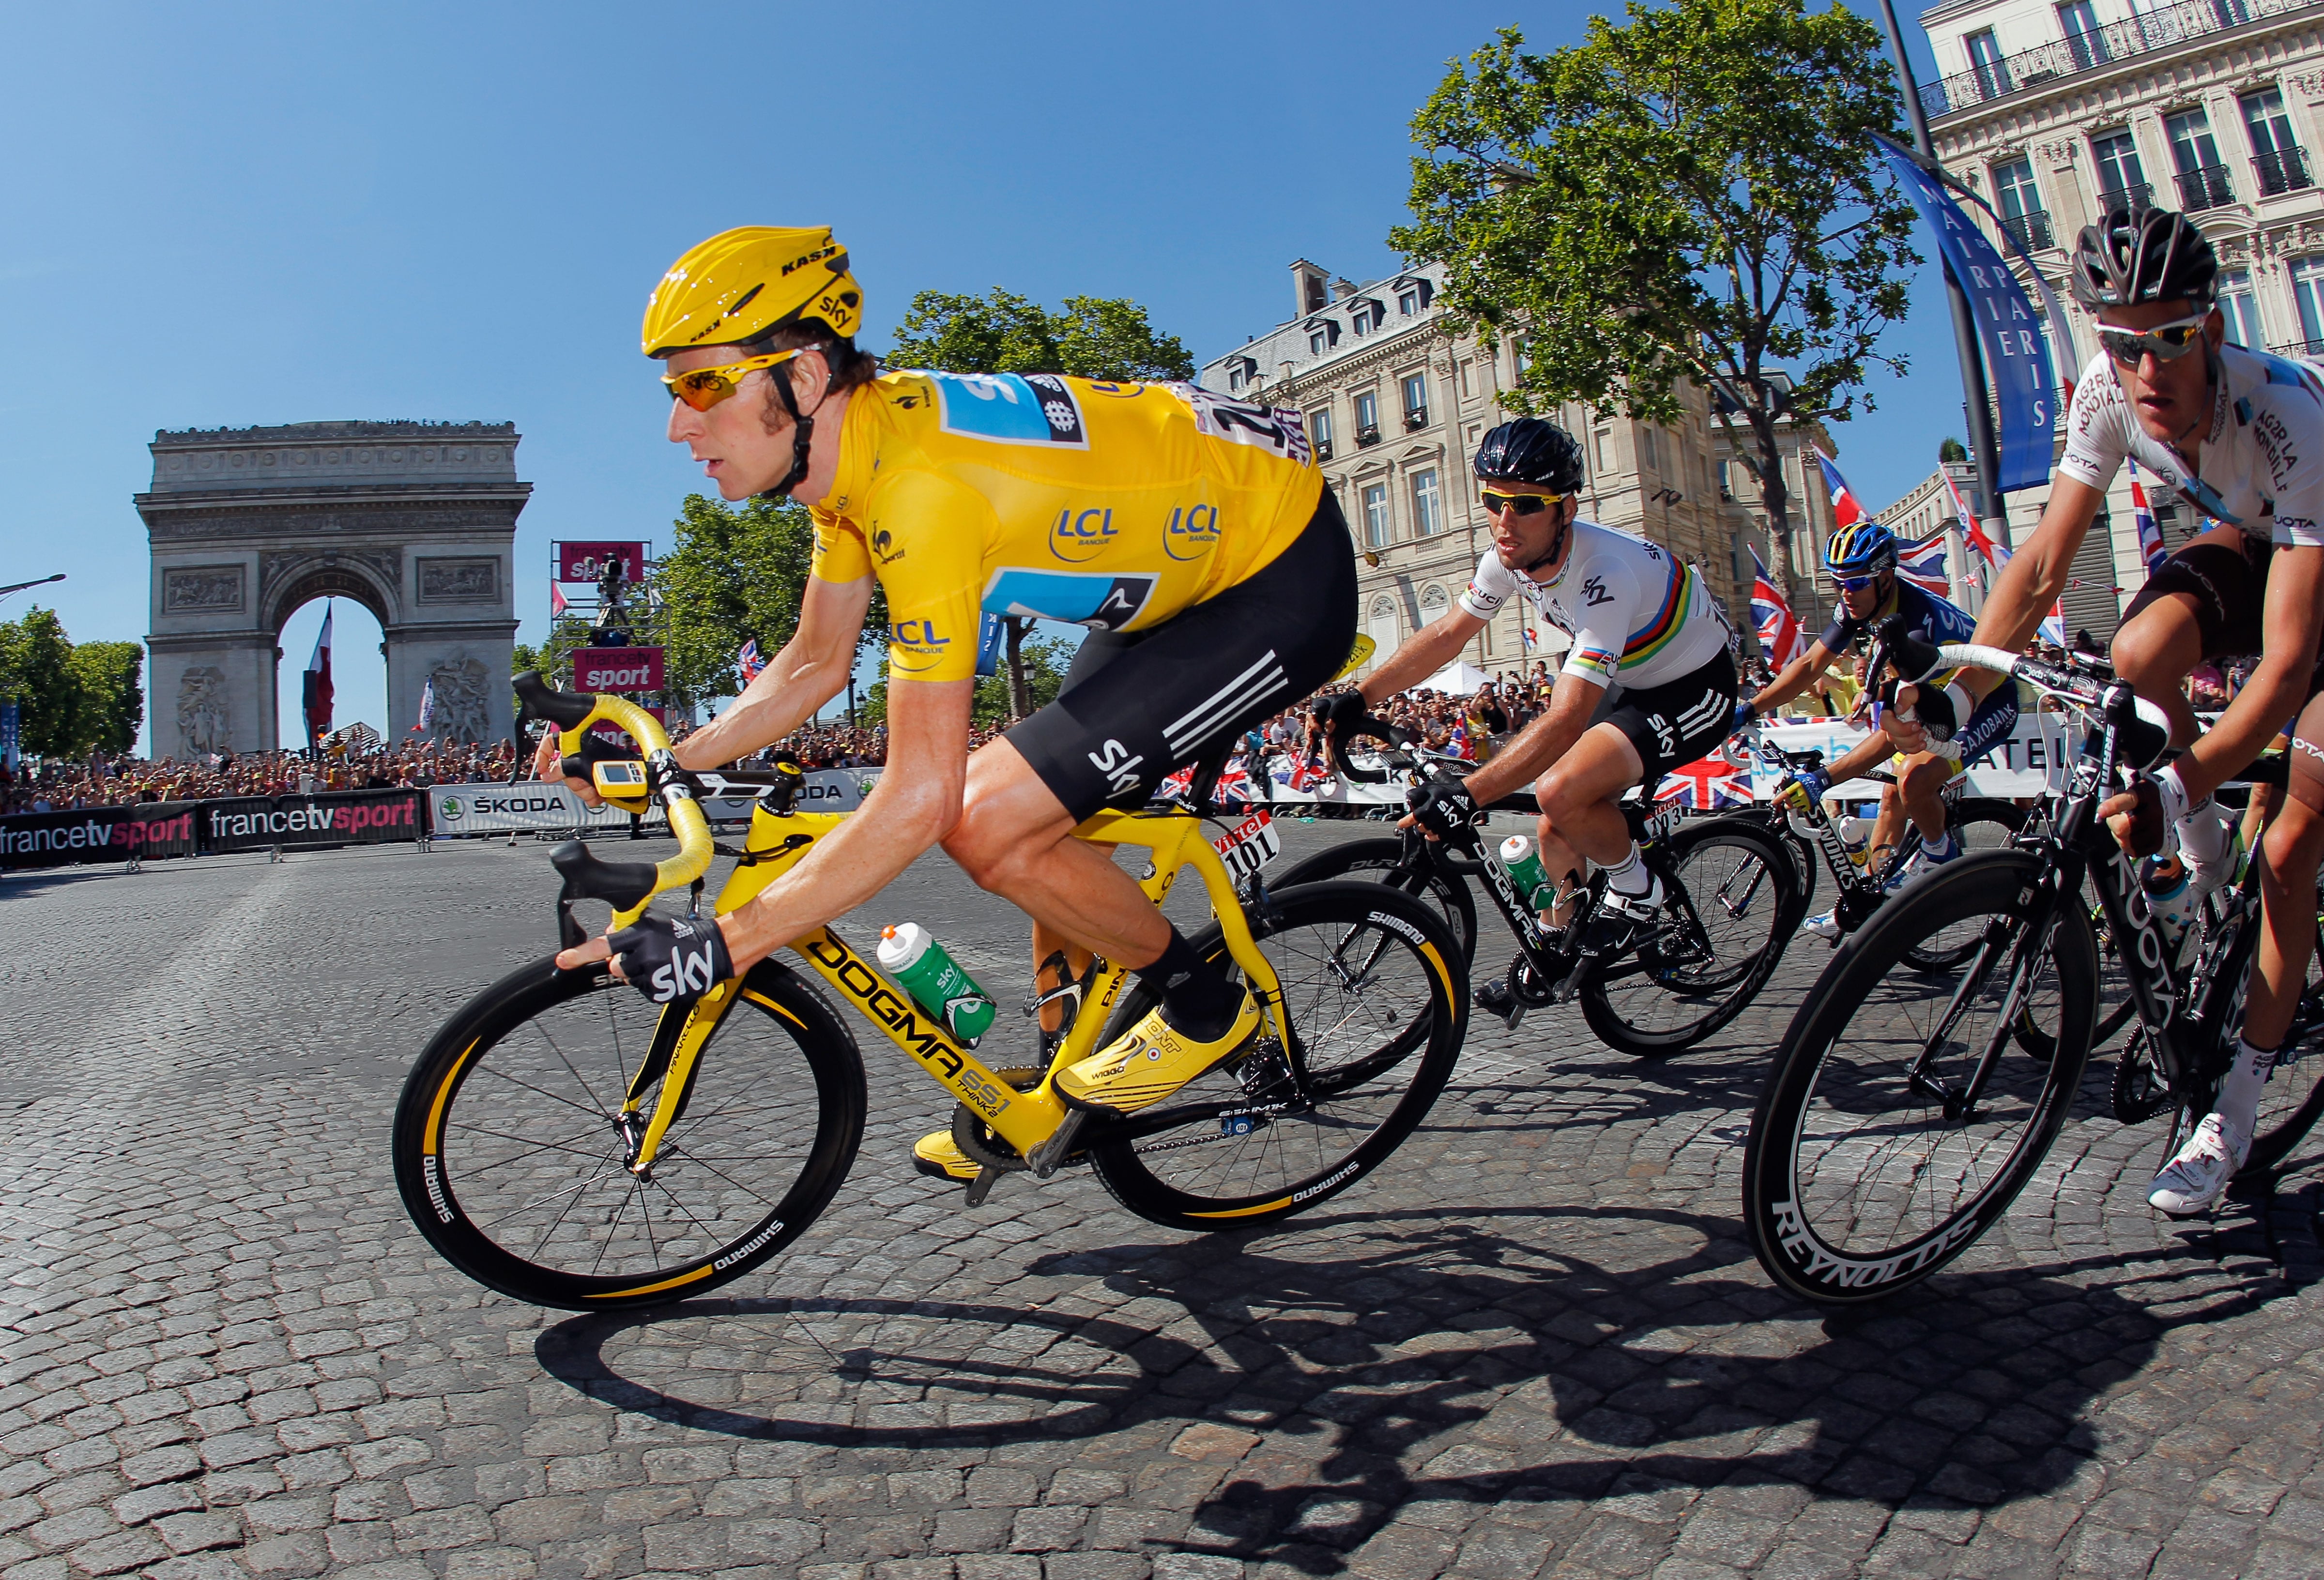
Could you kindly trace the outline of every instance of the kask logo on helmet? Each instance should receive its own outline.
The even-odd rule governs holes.
[[[785,277],[806,265],[837,255],[843,250],[834,242],[786,263],[781,268],[780,274]]]

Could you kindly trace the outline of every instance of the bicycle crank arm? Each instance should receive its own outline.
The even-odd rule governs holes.
[[[1053,1176],[1065,1161],[1078,1134],[1089,1117],[1086,1111],[1069,1108],[1057,1128],[1026,1156],[1026,1162],[1038,1179],[1047,1180]],[[982,1199],[978,1187],[991,1188],[983,1177],[995,1172],[988,1168],[970,1188],[972,1207]]]

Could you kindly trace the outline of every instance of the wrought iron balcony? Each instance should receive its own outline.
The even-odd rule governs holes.
[[[2255,156],[2253,161],[2262,197],[2271,197],[2311,187],[2313,183],[2309,173],[2304,150],[2295,145]]]
[[[2191,213],[2223,207],[2236,200],[2227,168],[2222,165],[2208,165],[2178,174],[2175,178],[2181,210]]]
[[[2305,340],[2274,345],[2271,349],[2278,354],[2288,357],[2324,359],[2324,340]]]
[[[1356,438],[1360,448],[1371,446],[1379,443],[1381,438],[1380,431],[1375,427],[1361,427],[1357,430]]]
[[[2021,246],[2029,251],[2049,248],[2054,245],[2054,237],[2050,217],[2045,211],[2033,210],[2019,216],[2004,216],[2001,219],[2001,225]]]
[[[1323,438],[1317,441],[1314,446],[1315,455],[1318,460],[1327,462],[1333,458],[1333,448],[1332,439]]]
[[[2153,188],[2151,183],[2139,182],[2118,188],[2103,188],[2098,195],[2098,210],[2101,215],[2121,207],[2135,208],[2150,206],[2153,198]]]
[[[1416,431],[1426,427],[1428,422],[1428,410],[1425,406],[1408,409],[1404,415],[1405,427],[1409,431]]]
[[[1988,62],[1920,87],[1923,107],[1932,118],[1963,110],[2039,85],[2259,20],[2317,7],[2323,0],[2183,0],[2181,4],[2165,6]]]

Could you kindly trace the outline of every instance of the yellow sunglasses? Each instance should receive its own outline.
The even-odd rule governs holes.
[[[1480,490],[1480,498],[1489,513],[1497,514],[1512,510],[1520,517],[1535,514],[1561,502],[1569,496],[1563,494],[1506,494],[1489,490]]]
[[[775,367],[814,347],[802,347],[752,357],[739,362],[665,375],[661,379],[672,396],[698,412],[705,412],[735,394],[743,378],[753,371]]]

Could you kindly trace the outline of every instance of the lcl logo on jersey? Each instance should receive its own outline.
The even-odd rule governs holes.
[[[1076,510],[1070,507],[1061,511],[1050,532],[1050,550],[1058,558],[1068,563],[1080,563],[1093,558],[1113,541],[1116,533],[1111,509],[1094,508]]]
[[[920,620],[896,622],[892,629],[890,647],[890,666],[900,672],[923,671],[933,667],[942,660],[952,639],[938,634],[932,620]]]
[[[1215,506],[1204,504],[1173,509],[1165,528],[1164,545],[1167,553],[1176,560],[1185,561],[1200,558],[1213,551],[1221,538],[1220,515]]]

